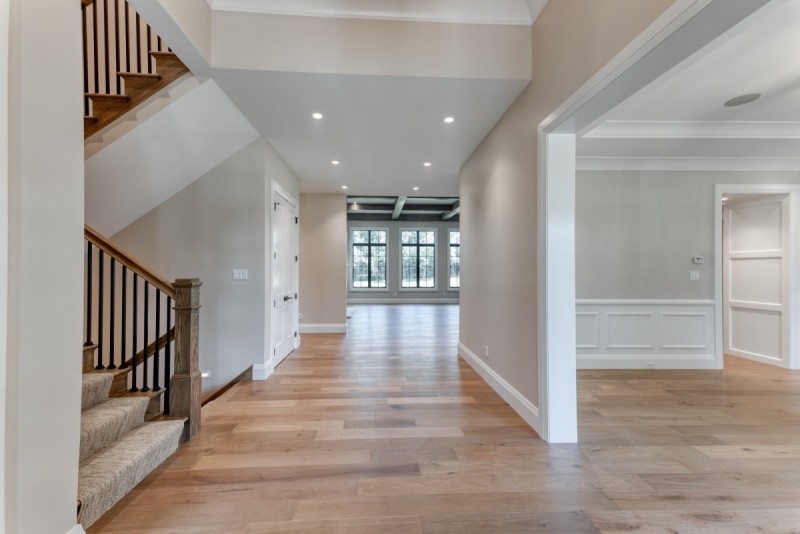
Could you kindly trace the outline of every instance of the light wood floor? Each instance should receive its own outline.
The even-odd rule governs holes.
[[[580,445],[546,445],[456,354],[458,310],[452,306],[358,306],[347,336],[303,335],[303,348],[289,357],[266,382],[242,384],[205,409],[202,435],[176,453],[92,528],[90,533],[335,533],[350,534],[409,533],[664,532],[679,533],[800,532],[800,374],[729,357],[724,371],[584,371],[579,373]]]

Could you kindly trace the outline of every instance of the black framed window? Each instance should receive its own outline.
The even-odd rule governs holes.
[[[460,231],[456,230],[449,230],[449,287],[455,289],[460,287]]]
[[[352,285],[353,289],[387,288],[387,230],[353,229],[351,233],[352,251]]]
[[[436,243],[434,230],[401,230],[401,288],[436,288]]]

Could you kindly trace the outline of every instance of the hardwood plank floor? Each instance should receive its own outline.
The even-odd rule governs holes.
[[[735,358],[726,359],[726,371],[579,371],[579,445],[547,445],[456,355],[458,309],[454,306],[357,306],[348,335],[304,335],[301,349],[289,357],[266,382],[240,384],[203,410],[203,430],[92,527],[89,533],[339,533],[354,534],[666,532],[679,533],[800,532],[800,374]]]

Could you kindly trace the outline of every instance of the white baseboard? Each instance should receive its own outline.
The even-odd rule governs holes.
[[[714,302],[707,300],[580,300],[576,301],[577,369],[717,369],[722,363],[716,360],[715,339]]]
[[[347,334],[347,325],[343,323],[344,324],[301,324],[298,331],[302,334],[321,334],[325,333],[342,334]]]
[[[459,343],[458,348],[459,355],[509,404],[537,433],[541,435],[541,422],[538,408],[484,362],[462,343]]]
[[[716,358],[712,355],[708,355],[700,357],[693,355],[672,355],[668,357],[657,357],[651,354],[613,354],[607,353],[600,355],[591,355],[579,354],[577,360],[577,368],[586,370],[597,369],[622,370],[629,369],[647,369],[680,370],[692,369],[697,370],[712,370],[717,368]]]
[[[274,367],[271,358],[269,362],[254,364],[252,370],[252,377],[253,381],[262,381],[267,379],[274,371]]]
[[[459,304],[459,298],[409,298],[403,299],[395,298],[365,299],[347,299],[347,305],[358,304]]]
[[[85,534],[85,531],[81,524],[78,524],[69,530],[66,534]]]

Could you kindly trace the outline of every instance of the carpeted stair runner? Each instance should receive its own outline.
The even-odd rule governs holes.
[[[183,420],[162,421],[145,423],[145,415],[151,398],[142,396],[108,398],[114,377],[114,373],[102,372],[87,372],[83,374],[80,457],[78,497],[78,521],[85,528],[89,527],[176,450],[184,427]]]
[[[80,463],[99,450],[108,446],[131,430],[143,424],[146,411],[150,400],[144,397],[124,397],[111,399],[99,405],[84,412],[81,417]]]
[[[90,372],[82,375],[82,404],[81,408],[82,412],[87,410],[99,404],[108,400],[110,387],[114,376],[110,373],[98,373]]]
[[[97,452],[80,466],[78,497],[79,511],[78,520],[86,529],[98,519],[177,449],[179,439],[184,425],[182,421],[165,421],[148,423],[131,431],[110,446]]]

